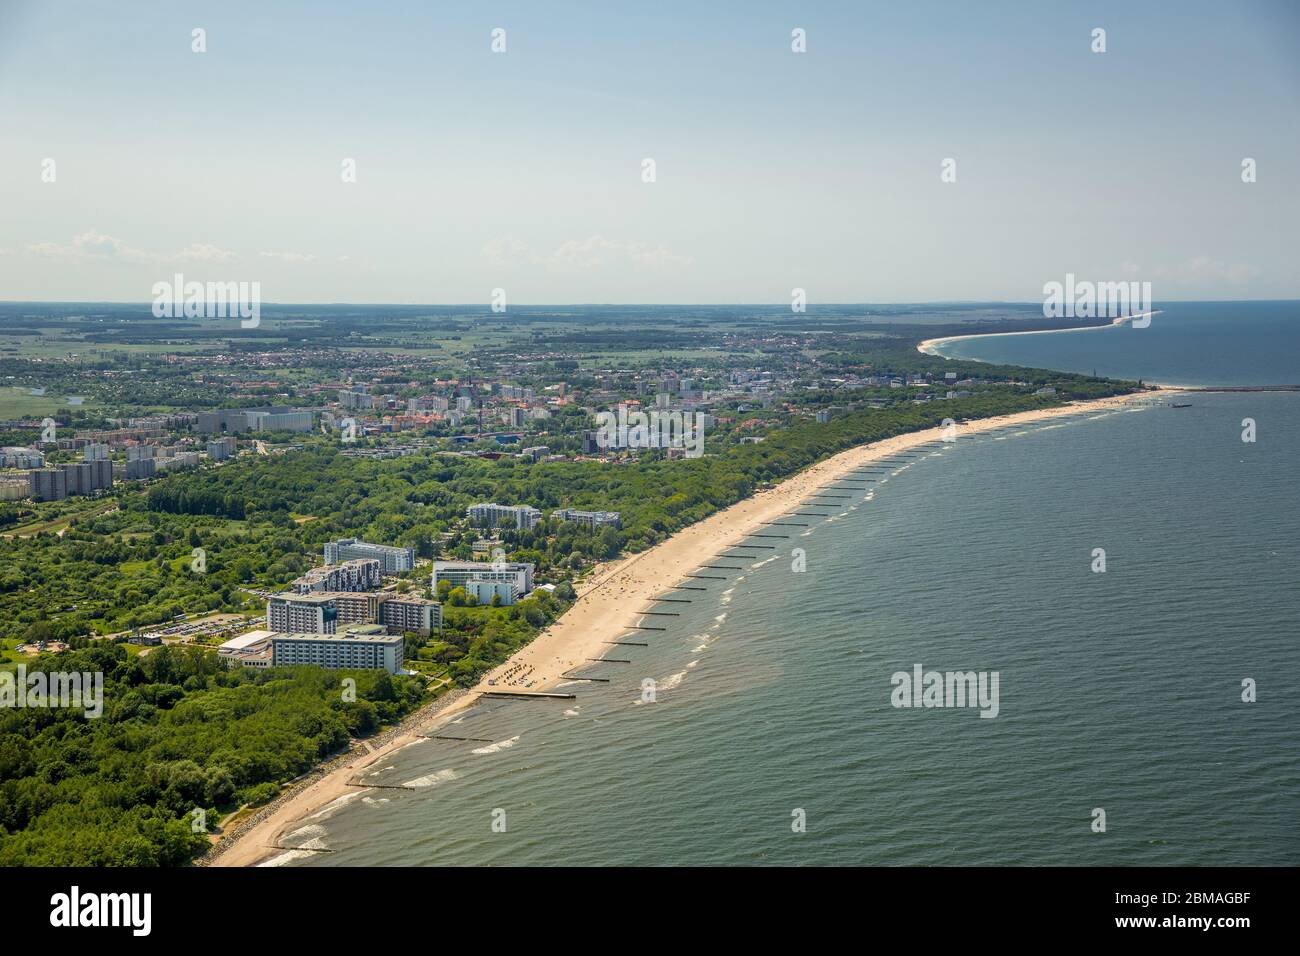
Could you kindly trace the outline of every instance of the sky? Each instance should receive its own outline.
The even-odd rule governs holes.
[[[1153,300],[1300,298],[1300,7],[1292,2],[799,2],[245,2],[0,0],[0,300],[149,302],[156,281],[259,281],[264,302],[488,303],[497,288],[513,303],[782,303],[802,288],[809,302],[1039,301],[1050,280],[1151,281]],[[793,30],[804,30],[807,52],[792,51]],[[1242,182],[1244,159],[1255,160],[1255,182]],[[206,53],[193,52],[195,28],[205,31]],[[1094,52],[1094,29],[1105,29],[1105,53]],[[504,30],[505,52],[493,52],[493,30]]]

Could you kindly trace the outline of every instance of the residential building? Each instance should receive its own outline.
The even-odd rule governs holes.
[[[157,467],[154,457],[141,457],[127,460],[125,476],[129,479],[147,479],[155,476]]]
[[[7,446],[0,449],[0,468],[36,469],[45,468],[45,457],[42,452],[32,449],[21,447]]]
[[[327,564],[334,564],[344,561],[359,559],[374,559],[379,561],[384,574],[395,575],[409,570],[415,566],[415,549],[366,543],[353,538],[346,538],[324,544],[324,559]]]
[[[346,410],[368,411],[374,409],[374,400],[372,396],[360,390],[362,386],[354,386],[352,389],[338,391],[338,396],[340,407]]]
[[[515,604],[519,594],[517,585],[509,581],[496,581],[471,578],[463,585],[467,595],[472,596],[479,605],[492,605],[495,598],[500,597],[500,605],[508,606]]]
[[[237,446],[236,440],[232,437],[227,436],[216,440],[207,442],[206,447],[208,458],[213,461],[220,461],[230,458],[235,454]]]
[[[319,592],[360,592],[376,590],[382,586],[382,562],[375,558],[349,560],[336,565],[313,569],[294,581],[290,586],[293,591],[300,594]]]
[[[472,523],[478,526],[493,528],[499,527],[502,519],[507,519],[518,529],[531,529],[540,521],[542,516],[539,510],[528,505],[509,506],[492,503],[482,503],[470,506],[467,510],[467,516]]]
[[[68,495],[67,480],[67,473],[59,469],[39,469],[28,472],[29,490],[29,496],[38,501],[64,500]]]
[[[550,517],[558,520],[576,522],[591,528],[607,526],[617,528],[621,526],[621,514],[617,512],[601,511],[584,511],[572,509],[557,509],[552,511]]]
[[[500,581],[516,584],[518,595],[525,595],[533,589],[534,565],[530,563],[512,562],[440,561],[435,561],[432,582],[435,592],[439,581],[447,580],[453,588],[464,586],[469,580]]]
[[[334,633],[337,628],[338,609],[335,593],[317,592],[305,594],[285,592],[271,596],[268,600],[266,616],[267,630],[280,633],[316,633],[327,634]]]
[[[422,635],[427,635],[442,627],[442,608],[438,602],[412,596],[387,596],[378,606],[378,621],[394,633],[412,632]]]
[[[404,660],[404,638],[401,634],[388,635],[381,625],[348,625],[335,634],[301,633],[277,633],[271,637],[273,666],[312,665],[330,669],[382,669],[392,673],[398,673]]]
[[[297,409],[281,406],[268,406],[260,408],[222,409],[199,413],[194,427],[197,432],[214,433],[250,431],[284,431],[307,432],[313,428],[313,414],[311,410]]]
[[[27,474],[0,474],[0,501],[15,501],[29,496],[30,484]]]
[[[263,411],[246,411],[245,416],[249,430],[269,432],[279,431],[302,432],[309,432],[313,429],[314,415],[310,410],[276,409]]]

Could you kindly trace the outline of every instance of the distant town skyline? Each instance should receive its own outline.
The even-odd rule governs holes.
[[[5,301],[147,303],[158,280],[257,281],[267,304],[487,305],[498,288],[512,305],[627,304],[782,304],[801,288],[811,309],[823,305],[1041,301],[1043,284],[1072,273],[1094,282],[1150,281],[1155,301],[1300,298],[1300,7],[1274,2],[1064,8],[1017,1],[974,7],[935,3],[865,9],[850,3],[659,4],[648,10],[580,2],[425,5],[408,0],[370,9],[334,3],[176,5],[146,0],[126,15],[112,4],[80,0],[57,5],[15,1],[0,8],[0,296]]]

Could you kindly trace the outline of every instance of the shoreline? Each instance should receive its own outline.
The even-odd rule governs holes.
[[[951,342],[984,337],[1033,335],[1077,332],[1116,328],[1133,319],[1158,314],[1160,310],[1155,310],[1149,313],[1143,313],[1115,318],[1104,324],[1052,329],[1027,330],[1002,332],[988,331],[945,336],[922,340],[917,346],[917,351],[924,354],[947,359],[952,357],[939,351],[940,347]],[[978,359],[969,359],[969,361],[986,361]],[[1178,386],[1161,386],[1169,388]]]
[[[528,670],[532,691],[547,690],[564,680],[563,674],[581,665],[640,619],[640,609],[688,574],[765,523],[792,511],[804,497],[866,464],[942,438],[942,427],[933,427],[846,449],[683,529],[645,551],[599,565],[568,611],[503,663],[486,673],[472,689],[457,692],[425,705],[390,730],[323,765],[216,844],[200,863],[213,866],[253,866],[291,850],[278,845],[284,833],[358,789],[348,782],[369,767],[424,738],[420,735],[473,705],[482,692],[510,688],[505,682],[490,687],[488,680],[499,680],[507,669]],[[957,438],[1003,427],[1124,406],[1152,394],[1148,391],[1082,401],[961,423]]]

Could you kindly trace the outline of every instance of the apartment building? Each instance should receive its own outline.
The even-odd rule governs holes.
[[[282,593],[271,596],[268,600],[266,616],[267,630],[279,633],[333,634],[337,629],[338,621],[337,595],[332,593],[310,593],[304,594]]]
[[[499,604],[505,606],[513,605],[519,597],[518,587],[514,582],[508,581],[484,580],[471,577],[463,586],[467,595],[472,596],[479,605],[492,605],[496,597],[500,599]]]
[[[416,633],[425,636],[442,627],[442,608],[438,602],[416,597],[383,595],[385,599],[378,603],[378,622],[394,633]]]
[[[380,625],[354,625],[345,627],[335,634],[303,633],[277,633],[271,637],[273,666],[312,665],[330,669],[382,669],[394,674],[399,671],[404,660],[404,638],[401,634],[388,635]]]
[[[228,459],[234,455],[237,447],[236,440],[232,437],[227,436],[217,440],[206,442],[206,451],[210,460],[217,461]]]
[[[41,469],[28,472],[29,496],[37,501],[55,501],[65,499],[68,495],[66,471],[58,469]]]
[[[453,587],[462,587],[472,580],[504,582],[515,585],[517,595],[521,596],[531,591],[533,587],[534,565],[530,563],[514,562],[440,561],[435,561],[432,582],[435,591],[440,581],[447,580]]]
[[[381,561],[375,558],[347,560],[343,563],[314,569],[295,580],[289,587],[294,591],[301,594],[316,592],[358,592],[376,590],[382,586],[383,565]]]
[[[367,592],[314,592],[302,594],[287,592],[274,595],[268,599],[266,621],[268,630],[286,633],[334,633],[352,624],[379,624],[396,633],[412,632],[427,635],[442,626],[442,609],[437,602],[418,597],[371,591]]]
[[[410,570],[415,564],[415,549],[373,544],[360,541],[354,538],[346,538],[324,544],[324,559],[327,564],[336,564],[340,562],[361,559],[379,560],[383,574],[395,575]]]
[[[7,446],[0,449],[0,468],[36,469],[45,468],[45,456],[41,451],[23,447]]]
[[[540,521],[542,516],[539,510],[528,505],[509,506],[492,503],[482,503],[467,507],[467,516],[471,523],[477,526],[492,528],[498,527],[503,519],[509,520],[517,529],[531,529]]]
[[[571,509],[557,509],[551,512],[551,517],[557,520],[575,522],[593,529],[606,526],[617,528],[621,527],[621,514],[617,512],[601,511],[586,511]]]

